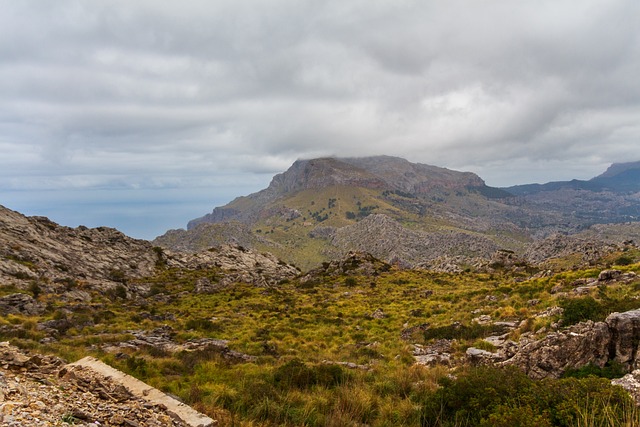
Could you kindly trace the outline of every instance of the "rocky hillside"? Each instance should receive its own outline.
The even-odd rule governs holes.
[[[582,233],[593,225],[628,223],[633,235],[640,231],[640,209],[638,163],[612,165],[607,172],[591,180],[529,185],[500,189],[489,187],[475,174],[450,170],[386,156],[362,158],[328,158],[297,161],[285,172],[274,177],[269,187],[257,193],[238,198],[225,206],[217,207],[209,214],[189,222],[187,230],[172,230],[154,240],[156,245],[180,251],[202,250],[213,244],[232,242],[274,253],[279,257],[307,269],[353,250],[366,249],[385,260],[408,266],[475,265],[488,261],[496,249],[508,249],[539,263],[545,256],[532,254],[539,240],[552,236]],[[616,244],[629,239],[622,233],[610,238],[600,232],[594,244],[609,243]]]
[[[79,280],[93,284],[121,282],[125,277],[138,277],[147,276],[153,273],[159,260],[160,253],[155,251],[149,242],[130,238],[115,229],[103,227],[91,229],[82,226],[75,229],[58,225],[44,217],[27,217],[0,206],[0,280],[4,283],[21,284],[25,282],[36,281],[53,286],[73,280]]]
[[[29,289],[35,293],[51,293],[59,295],[63,298],[80,299],[88,298],[87,290],[112,291],[117,288],[132,294],[145,294],[150,287],[134,283],[136,279],[151,276],[168,267],[183,268],[218,268],[223,276],[220,280],[237,280],[267,286],[300,273],[295,268],[280,261],[270,254],[264,254],[249,250],[237,245],[224,245],[199,253],[173,253],[154,246],[149,242],[130,238],[115,229],[101,227],[92,229],[84,227],[72,228],[61,226],[43,217],[27,217],[0,206],[0,285],[6,288]],[[1,305],[19,307],[30,302],[4,301]]]

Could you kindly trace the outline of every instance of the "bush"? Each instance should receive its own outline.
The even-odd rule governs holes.
[[[628,256],[623,255],[619,257],[614,261],[615,266],[616,265],[623,266],[634,264],[633,263],[634,260]]]
[[[569,369],[563,373],[562,378],[586,378],[590,376],[611,379],[623,377],[627,372],[624,366],[618,362],[614,361],[610,361],[602,368],[592,364],[576,369]]]
[[[185,329],[190,330],[190,329],[195,330],[209,332],[221,332],[223,328],[219,323],[215,323],[210,320],[211,319],[202,318],[190,319],[185,323]]]
[[[274,372],[273,377],[273,383],[283,389],[294,388],[303,389],[307,389],[313,386],[318,385],[329,388],[345,383],[348,378],[347,374],[341,366],[337,365],[323,364],[310,366],[306,364],[299,359],[294,359],[277,368]]]
[[[630,396],[620,388],[612,386],[608,380],[596,377],[534,381],[514,368],[502,368],[478,367],[462,372],[457,379],[444,378],[441,382],[442,387],[425,399],[421,416],[421,421],[423,426],[547,426],[599,425],[638,425],[638,411],[628,411],[634,406]]]
[[[357,286],[357,280],[353,277],[350,276],[345,278],[345,286],[349,287],[353,287]]]
[[[481,325],[477,323],[473,323],[470,325],[464,325],[459,323],[455,323],[450,325],[440,327],[432,328],[425,330],[423,335],[425,340],[436,339],[447,339],[470,340],[474,340],[480,338],[484,338],[491,335],[498,335],[506,332],[504,327],[493,325]]]
[[[602,305],[592,297],[588,296],[582,298],[568,299],[561,302],[560,305],[564,310],[561,318],[563,325],[568,326],[587,320],[598,321],[603,320],[606,314]]]

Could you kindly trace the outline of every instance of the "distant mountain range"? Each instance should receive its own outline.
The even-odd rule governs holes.
[[[475,174],[411,162],[397,157],[378,156],[362,158],[324,158],[296,161],[286,172],[276,175],[267,188],[251,195],[240,197],[202,217],[190,221],[186,230],[172,230],[154,240],[155,244],[176,250],[193,251],[224,243],[234,243],[270,252],[303,268],[313,267],[321,262],[341,256],[350,249],[367,250],[379,258],[412,266],[469,265],[489,260],[498,248],[524,253],[531,242],[555,235],[586,233],[591,225],[631,223],[634,231],[640,217],[640,162],[615,164],[602,174],[588,181],[577,180],[499,188],[491,187]],[[633,231],[612,226],[609,240],[626,240]]]

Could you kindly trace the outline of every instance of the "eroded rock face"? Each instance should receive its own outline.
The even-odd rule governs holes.
[[[147,295],[149,286],[135,285],[129,279],[151,276],[164,266],[193,269],[219,268],[221,272],[219,281],[213,284],[199,283],[198,292],[208,292],[238,282],[254,284],[258,286],[274,286],[283,280],[292,278],[300,273],[298,269],[279,260],[271,254],[249,250],[237,245],[225,245],[194,254],[172,253],[153,246],[150,242],[130,238],[115,229],[103,227],[90,229],[82,226],[75,228],[61,226],[43,217],[27,217],[0,206],[0,285],[10,285],[22,290],[36,286],[38,292],[58,294],[62,300],[87,302],[92,298],[88,290],[108,291],[124,286],[127,295]],[[29,294],[12,294],[0,299],[0,313],[41,314],[41,307]],[[85,290],[77,289],[80,283]]]
[[[354,249],[361,252],[368,252],[379,259],[409,268],[425,268],[442,271],[461,271],[458,265],[465,264],[474,265],[484,263],[498,248],[496,244],[488,239],[467,233],[448,231],[426,233],[422,231],[409,229],[387,215],[381,214],[372,214],[357,223],[340,228],[336,230],[330,243],[335,249],[327,249],[329,255],[336,255],[349,249]]]
[[[327,276],[358,275],[372,277],[377,276],[391,269],[391,265],[374,257],[374,256],[366,252],[354,251],[349,251],[344,258],[324,263],[319,267],[308,272],[305,276],[301,277],[301,283],[306,283],[314,280],[320,277]]]
[[[637,354],[640,341],[640,309],[621,313],[614,313],[607,317],[605,321],[611,332],[611,340],[609,346],[609,350],[610,358],[623,365],[630,371],[637,369],[640,365],[640,355]]]
[[[537,379],[548,378],[558,378],[566,369],[578,368],[591,364],[603,368],[607,362],[614,361],[622,365],[630,372],[640,367],[640,356],[638,352],[640,341],[640,309],[621,313],[614,313],[608,316],[604,322],[595,322],[589,321],[576,324],[565,330],[552,333],[540,340],[529,341],[525,339],[520,342],[519,351],[510,359],[503,363],[517,366],[527,373],[531,378]]]

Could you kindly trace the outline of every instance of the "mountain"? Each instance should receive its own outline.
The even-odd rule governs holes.
[[[541,192],[558,191],[563,189],[580,190],[584,190],[594,192],[601,192],[606,191],[616,194],[622,195],[636,192],[640,192],[640,160],[639,162],[621,163],[614,163],[602,174],[589,180],[578,180],[550,182],[545,184],[531,184],[521,185],[505,188],[506,191],[514,195],[526,195],[535,194]]]
[[[479,265],[490,260],[495,250],[502,248],[524,254],[529,243],[558,233],[571,234],[580,232],[595,224],[635,222],[640,216],[638,163],[613,165],[607,172],[589,181],[573,181],[500,188],[490,187],[476,174],[416,163],[396,157],[377,156],[361,158],[323,158],[297,161],[285,172],[274,176],[267,188],[251,195],[240,197],[202,217],[190,221],[186,230],[172,230],[154,240],[155,245],[183,251],[201,250],[213,245],[228,242],[274,253],[279,257],[307,269],[352,250],[365,250],[382,259],[411,267],[455,264],[462,267]]]
[[[470,172],[459,172],[433,166],[411,163],[404,159],[387,156],[362,158],[324,158],[308,160],[298,160],[285,172],[274,176],[268,188],[248,196],[237,198],[226,206],[214,208],[213,212],[188,223],[187,229],[192,229],[201,223],[213,223],[231,220],[246,222],[253,222],[271,213],[265,211],[264,206],[296,193],[313,190],[319,191],[334,187],[346,187],[391,192],[401,196],[415,197],[429,194],[433,195],[449,191],[473,191],[497,197],[505,197],[510,194],[498,189],[487,187],[482,179]]]

